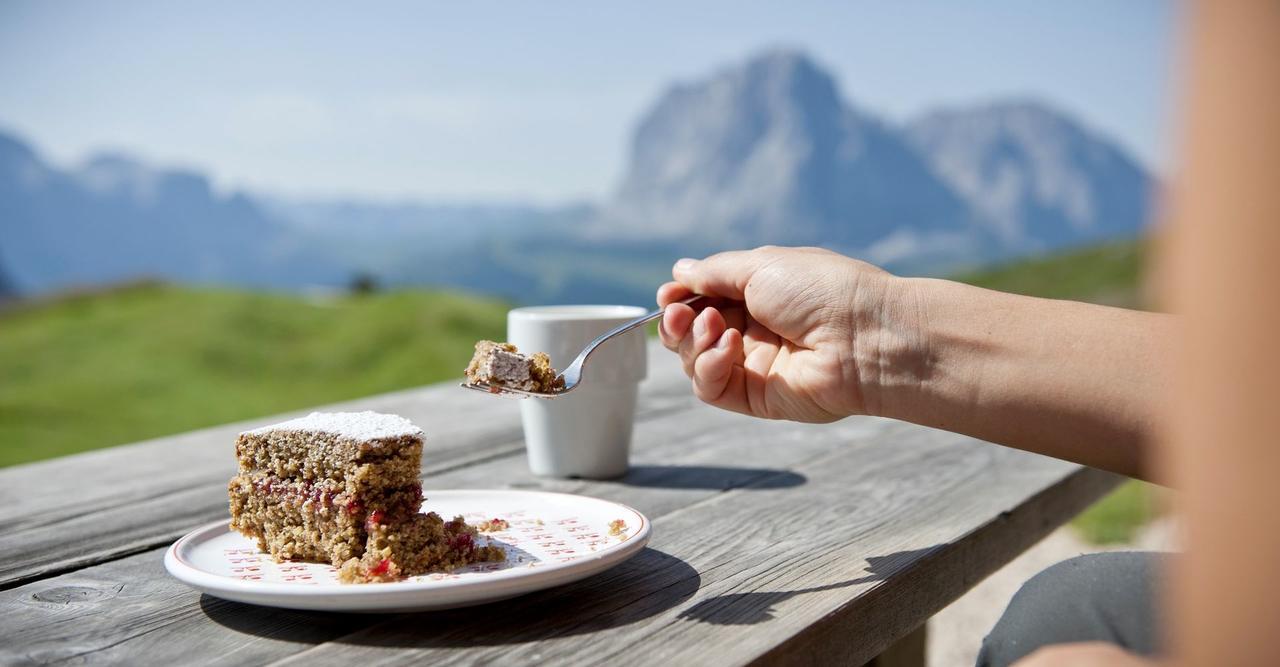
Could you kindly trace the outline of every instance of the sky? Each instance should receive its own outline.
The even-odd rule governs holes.
[[[1033,97],[1052,103],[1117,141],[1156,171],[1167,171],[1176,56],[1177,6],[1152,0],[1023,2],[761,2],[655,0],[630,4],[577,1],[547,3],[439,2],[56,2],[0,1],[0,130],[17,133],[54,164],[71,166],[102,150],[126,151],[154,164],[207,171],[219,187],[309,198],[557,203],[607,198],[621,178],[633,126],[672,82],[697,80],[773,46],[803,49],[835,76],[847,101],[897,124],[938,106],[961,106],[1010,97]]]

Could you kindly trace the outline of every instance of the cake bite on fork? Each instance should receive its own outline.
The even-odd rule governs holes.
[[[664,311],[660,309],[623,324],[602,334],[588,344],[561,373],[557,374],[547,354],[540,352],[527,356],[521,355],[515,345],[484,340],[476,343],[474,356],[465,371],[466,381],[460,386],[472,390],[520,398],[534,397],[547,399],[561,397],[581,385],[584,364],[595,350],[609,340],[627,333],[662,317]],[[679,302],[691,306],[706,297],[694,295]]]
[[[483,340],[476,343],[474,355],[466,369],[465,374],[469,384],[485,388],[492,393],[500,393],[504,391],[514,391],[534,393],[554,393],[564,387],[564,379],[556,373],[547,354],[539,352],[527,356],[520,353],[513,344]]]

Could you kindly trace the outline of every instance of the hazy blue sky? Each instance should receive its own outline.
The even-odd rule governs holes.
[[[1006,96],[1036,96],[1056,104],[1117,139],[1154,167],[1166,166],[1176,12],[1170,4],[1148,1],[822,3],[791,0],[772,4],[717,1],[462,3],[170,2],[26,2],[0,1],[0,128],[21,133],[57,163],[70,164],[99,149],[119,148],[163,164],[190,165],[209,171],[220,185],[305,195],[556,201],[608,195],[620,176],[632,125],[671,81],[698,78],[774,44],[802,48],[835,74],[848,101],[897,122],[936,105],[961,105]]]

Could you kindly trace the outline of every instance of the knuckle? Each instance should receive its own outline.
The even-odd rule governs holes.
[[[680,355],[684,372],[687,376],[693,378],[695,374],[695,365],[696,359],[686,350],[682,350]]]
[[[709,386],[695,374],[692,379],[693,392],[698,399],[706,403],[714,405],[718,402],[721,397],[723,392],[714,387]]]

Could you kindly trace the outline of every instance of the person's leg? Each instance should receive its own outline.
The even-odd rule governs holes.
[[[1056,564],[1033,577],[1016,593],[1005,612],[984,641],[977,662],[980,667],[1004,667],[1044,646],[1069,642],[1100,641],[1112,643],[1138,654],[1151,655],[1156,651],[1158,634],[1154,597],[1159,573],[1164,564],[1163,554],[1139,552],[1116,552],[1081,556]]]

